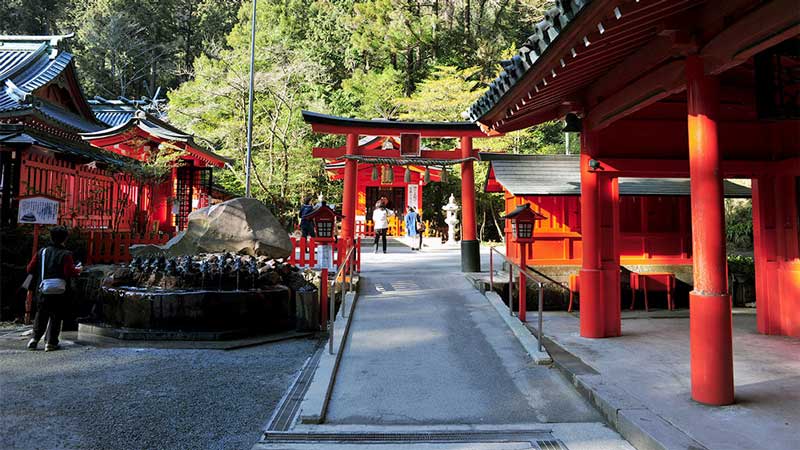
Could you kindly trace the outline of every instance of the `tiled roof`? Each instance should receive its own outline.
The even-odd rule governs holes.
[[[513,195],[572,196],[580,196],[580,160],[579,156],[553,155],[528,155],[480,153],[481,161],[490,161],[495,179]],[[644,195],[687,196],[691,193],[689,179],[681,178],[630,178],[620,177],[619,182],[619,195]],[[729,181],[724,181],[724,192],[726,197],[743,198],[751,197],[750,189]]]
[[[97,131],[84,133],[79,134],[86,142],[118,135],[132,128],[138,128],[150,135],[168,141],[184,142],[188,145],[187,150],[195,153],[200,159],[212,162],[215,165],[222,167],[229,159],[209,150],[195,142],[193,135],[185,133],[165,122],[143,111],[139,110],[134,113],[128,120],[115,126]]]
[[[165,117],[149,99],[139,100],[133,100],[122,97],[115,100],[111,100],[97,96],[88,102],[96,118],[109,126],[114,127],[125,123],[135,115],[136,111],[144,111],[153,116],[163,120]]]
[[[92,161],[96,161],[108,164],[117,168],[133,169],[138,164],[135,160],[100,149],[84,143],[71,141],[45,134],[22,125],[12,125],[0,124],[0,144],[11,146],[18,145],[29,145],[33,144],[53,150],[57,152],[80,157]]]
[[[497,103],[535,63],[548,47],[559,35],[591,1],[589,0],[555,0],[555,6],[547,11],[544,19],[537,24],[534,31],[512,59],[502,61],[501,65],[504,69],[496,79],[490,83],[489,89],[472,105],[468,109],[465,114],[471,121],[476,121],[491,110]]]
[[[58,50],[58,42],[69,36],[0,36],[0,113],[11,114],[23,114],[35,111],[39,113],[45,118],[50,119],[79,131],[95,131],[101,127],[80,115],[64,109],[45,100],[34,96],[33,92],[51,82],[64,72],[71,65],[73,58],[72,54]],[[84,101],[82,97],[77,101]]]

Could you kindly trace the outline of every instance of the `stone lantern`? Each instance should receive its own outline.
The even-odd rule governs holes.
[[[459,221],[457,217],[457,213],[460,208],[455,202],[454,196],[452,193],[449,198],[449,203],[442,207],[442,210],[446,212],[447,215],[444,222],[448,225],[448,239],[445,245],[450,246],[456,246],[455,237],[455,228]]]

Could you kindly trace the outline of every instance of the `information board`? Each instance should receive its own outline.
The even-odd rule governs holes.
[[[60,201],[41,196],[33,196],[19,199],[18,217],[18,223],[23,224],[58,224],[59,202]]]

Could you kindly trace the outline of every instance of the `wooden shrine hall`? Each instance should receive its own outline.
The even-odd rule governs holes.
[[[727,286],[723,198],[723,178],[747,178],[752,179],[758,328],[761,333],[800,337],[800,87],[800,11],[795,0],[657,1],[598,0],[557,2],[514,57],[502,63],[504,70],[485,93],[466,113],[489,133],[517,130],[564,117],[569,131],[581,131],[580,171],[582,250],[580,335],[591,339],[622,335],[620,312],[620,178],[689,178],[694,284],[690,297],[691,393],[696,402],[723,406],[734,401],[731,301]]]
[[[546,272],[546,267],[559,268],[559,272],[577,273],[582,261],[580,155],[533,155],[490,153],[481,152],[480,159],[490,163],[484,191],[503,194],[506,215],[525,203],[529,203],[534,211],[544,215],[547,219],[535,221],[534,242],[526,247],[528,264]],[[671,270],[679,280],[691,285],[692,246],[690,220],[690,180],[682,178],[619,178],[619,246],[620,262],[631,271],[638,268],[657,267],[661,270]],[[748,187],[724,180],[724,194],[725,198],[751,198],[751,192]],[[506,256],[517,264],[520,260],[519,245],[506,245]],[[505,242],[512,242],[510,228],[507,221]]]
[[[398,214],[390,220],[389,236],[404,236],[402,215],[405,208],[411,206],[421,212],[424,189],[428,183],[441,181],[442,166],[428,166],[409,164],[405,166],[395,165],[392,156],[398,155],[401,149],[399,137],[364,136],[359,139],[358,146],[362,151],[379,155],[385,153],[385,157],[376,157],[359,162],[356,186],[357,194],[355,232],[357,236],[372,236],[374,233],[371,219],[375,204],[383,196],[389,200],[387,207]],[[327,159],[325,155],[331,155],[330,162],[326,163],[325,169],[331,180],[344,180],[346,161],[337,159],[345,149],[341,148],[313,148],[313,156]]]
[[[360,195],[364,195],[366,207],[366,194],[361,194],[359,180],[362,166],[369,167],[370,173],[375,166],[391,167],[391,177],[395,178],[406,169],[415,174],[410,177],[410,183],[419,178],[422,167],[429,168],[429,175],[433,180],[432,172],[445,165],[457,163],[461,165],[462,187],[461,260],[462,270],[466,272],[476,272],[480,270],[479,243],[476,232],[474,176],[473,162],[477,160],[477,151],[473,149],[472,138],[486,136],[476,124],[469,122],[421,122],[354,119],[303,111],[303,119],[311,125],[313,132],[346,136],[346,145],[342,148],[315,148],[312,156],[344,163],[342,174],[344,185],[341,211],[343,215],[341,237],[352,242],[356,236],[356,220]],[[458,139],[459,148],[451,150],[429,150],[422,147],[421,138]],[[359,139],[363,136],[378,137],[381,143],[387,142],[391,144],[375,146],[375,139]]]

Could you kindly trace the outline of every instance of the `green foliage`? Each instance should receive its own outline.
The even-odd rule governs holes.
[[[397,0],[259,0],[257,17],[252,189],[254,196],[268,202],[287,224],[296,218],[295,208],[304,194],[322,194],[331,199],[341,198],[341,183],[328,181],[322,162],[311,157],[312,146],[343,146],[342,137],[313,135],[299,114],[303,108],[351,117],[454,121],[463,120],[461,114],[481,94],[500,69],[497,61],[510,57],[531,32],[543,13],[546,0],[505,1]],[[85,92],[109,97],[151,95],[158,86],[169,90],[169,120],[234,161],[229,168],[216,171],[214,181],[235,194],[244,193],[251,3],[238,0],[10,0],[0,6],[0,16],[26,19],[2,26],[9,32],[29,33],[76,31],[71,50],[76,55]],[[476,149],[522,153],[562,153],[564,146],[561,125],[556,122],[490,139],[476,139]],[[454,166],[446,183],[433,183],[426,188],[426,218],[438,218],[450,193],[460,196],[459,169]],[[494,220],[502,210],[502,197],[476,189],[481,237],[499,239]],[[444,140],[425,141],[430,148],[453,148],[458,143]],[[476,163],[476,184],[481,187],[486,173],[485,165]]]
[[[753,256],[735,255],[729,255],[727,258],[729,272],[732,274],[748,276],[752,279],[755,275],[755,265]]]
[[[753,247],[753,228],[752,205],[751,200],[726,200],[725,214],[726,226],[726,239],[728,249],[732,251],[752,251]]]

